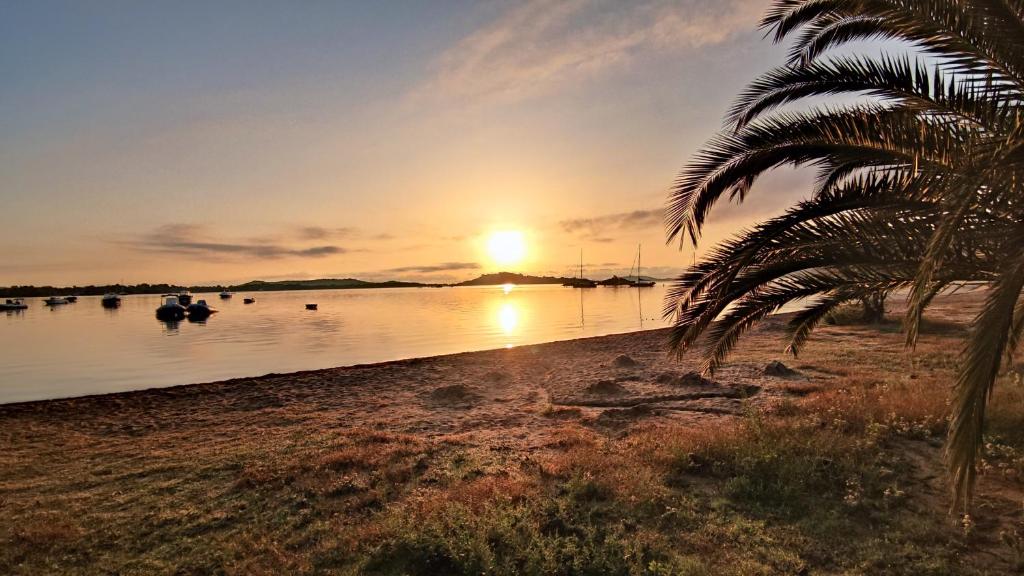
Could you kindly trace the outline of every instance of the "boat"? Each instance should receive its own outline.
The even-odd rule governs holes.
[[[637,270],[636,275],[636,280],[632,282],[632,286],[638,288],[655,287],[655,281],[651,280],[643,280],[641,274],[641,245],[638,243],[638,250],[636,260],[636,266]]]
[[[583,254],[581,249],[580,261],[579,278],[573,278],[562,285],[574,288],[596,288],[598,284],[594,281],[583,277]]]
[[[243,303],[246,304],[252,304],[256,302],[256,299],[253,297],[248,297],[243,299]]]
[[[207,318],[212,314],[218,311],[209,307],[205,299],[201,299],[194,303],[189,305],[186,309],[186,311],[190,320],[203,320]]]
[[[612,277],[602,281],[599,281],[598,284],[602,286],[620,287],[621,286],[634,286],[634,281],[614,275]]]
[[[12,299],[7,299],[2,303],[0,303],[0,310],[8,311],[17,310],[22,310],[27,309],[27,306],[22,299],[18,298]]]
[[[78,298],[78,297],[74,295],[69,295],[71,296],[66,296],[65,299],[68,303],[76,303]]]
[[[318,305],[314,303],[310,303],[312,304],[306,304],[305,306],[306,310],[316,310],[318,309]]]
[[[178,303],[182,305],[187,307],[192,304],[193,297],[191,293],[187,291],[183,291],[177,295]]]
[[[102,296],[101,301],[101,305],[105,308],[115,308],[119,307],[121,303],[121,299],[120,295],[113,293],[107,293]]]
[[[222,299],[228,299],[232,298],[233,295],[234,294],[227,290],[223,290],[218,296]]]
[[[50,306],[56,306],[68,304],[70,302],[66,298],[62,297],[54,297],[56,296],[45,299],[43,301],[45,305]]]
[[[156,316],[159,320],[168,321],[172,321],[184,319],[186,314],[186,308],[179,304],[176,296],[166,296],[163,304],[156,309]]]

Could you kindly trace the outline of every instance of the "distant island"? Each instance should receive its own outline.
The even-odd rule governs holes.
[[[497,272],[499,273],[484,274],[474,279],[455,284],[453,286],[479,286],[492,285],[515,284],[527,285],[528,284],[561,284],[573,280],[572,278],[562,277],[540,276],[534,276],[508,272]]]
[[[129,294],[163,294],[187,291],[198,293],[219,292],[225,290],[235,292],[252,292],[302,290],[391,288],[436,288],[454,286],[481,286],[511,284],[526,285],[561,284],[575,280],[569,277],[537,276],[508,272],[482,274],[474,279],[452,284],[426,283],[393,280],[385,281],[366,281],[352,278],[268,281],[257,280],[235,285],[194,285],[150,284],[146,283],[131,285],[116,284],[61,287],[21,285],[0,288],[0,296],[13,297],[34,297],[76,295],[100,295],[108,293]],[[649,277],[641,277],[645,280],[657,280]]]
[[[22,286],[0,287],[0,296],[15,297],[29,297],[75,295],[100,295],[108,293],[129,294],[161,294],[188,291],[198,293],[227,291],[238,292],[250,292],[300,290],[345,289],[390,288],[415,287],[421,288],[446,286],[441,284],[395,281],[371,282],[351,278],[339,279],[264,281],[258,280],[236,285],[196,285],[148,284],[124,285],[120,284],[61,287],[47,286]]]

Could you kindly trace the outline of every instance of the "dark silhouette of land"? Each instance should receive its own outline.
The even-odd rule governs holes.
[[[185,291],[198,292],[217,292],[225,290],[243,292],[298,290],[386,288],[415,287],[441,287],[443,284],[432,284],[413,282],[393,281],[373,282],[347,278],[341,279],[292,280],[267,282],[258,280],[236,285],[201,285],[151,284],[145,283],[133,285],[113,284],[63,287],[45,286],[13,286],[0,289],[0,295],[11,297],[31,297],[57,295],[100,295],[108,293],[131,294],[154,294],[173,293]]]
[[[514,284],[561,284],[573,280],[573,278],[544,276],[534,276],[508,272],[497,272],[499,273],[484,274],[474,279],[455,284],[455,286],[474,286],[491,285]]]
[[[116,284],[55,287],[51,286],[16,285],[8,287],[0,287],[0,296],[11,297],[40,297],[56,295],[100,295],[108,293],[129,294],[161,294],[188,291],[197,293],[222,291],[249,292],[300,290],[391,288],[436,288],[452,286],[480,286],[510,284],[528,285],[561,284],[575,280],[575,278],[546,276],[537,276],[508,272],[500,272],[481,275],[474,279],[452,284],[426,283],[393,280],[385,281],[366,281],[352,278],[332,279],[265,281],[257,280],[235,285],[184,285],[160,283],[156,284],[143,283],[132,285]],[[603,285],[616,285],[607,279]],[[642,280],[656,280],[645,276]]]

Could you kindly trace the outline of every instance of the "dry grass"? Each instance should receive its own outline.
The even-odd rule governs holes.
[[[0,441],[0,574],[283,574],[287,573],[390,574],[1008,574],[1024,568],[1024,491],[1024,383],[1018,372],[1001,376],[993,398],[989,443],[975,516],[968,525],[948,516],[940,449],[948,415],[947,390],[957,359],[959,324],[935,322],[911,358],[892,326],[827,326],[794,365],[802,376],[779,381],[746,403],[742,417],[699,415],[690,419],[648,418],[614,429],[602,427],[592,411],[538,404],[526,426],[488,435],[473,417],[433,434],[405,432],[389,422],[349,424],[352,412],[336,412],[320,398],[306,411],[285,402],[259,402],[263,390],[244,403],[227,393],[215,415],[165,421],[143,410],[126,419],[73,420],[56,412],[64,405],[6,416]],[[770,331],[745,342],[733,362],[755,366],[777,357],[780,341]],[[502,423],[505,411],[487,414]],[[423,372],[423,364],[400,369]]]

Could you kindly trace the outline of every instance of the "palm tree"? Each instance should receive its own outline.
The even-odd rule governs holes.
[[[741,93],[728,115],[726,130],[710,141],[686,166],[672,189],[667,212],[669,241],[697,243],[708,214],[722,195],[742,202],[760,175],[780,165],[811,166],[818,174],[812,198],[722,244],[678,279],[666,299],[666,315],[673,320],[671,347],[680,354],[706,335],[705,371],[714,371],[748,327],[790,301],[805,300],[812,302],[793,319],[789,350],[795,354],[814,326],[837,306],[903,289],[910,290],[905,325],[909,347],[916,341],[921,315],[935,295],[957,283],[980,282],[988,287],[985,302],[966,340],[958,373],[946,455],[955,495],[967,507],[975,480],[975,463],[981,450],[986,404],[1003,359],[1016,348],[1024,328],[1024,8],[1024,0],[775,0],[761,24],[777,43],[795,36],[786,64],[759,77]],[[882,40],[896,51],[871,57],[846,44],[861,40]],[[846,104],[810,105],[808,98],[843,95]]]

